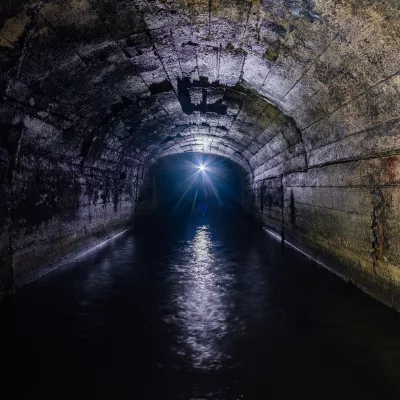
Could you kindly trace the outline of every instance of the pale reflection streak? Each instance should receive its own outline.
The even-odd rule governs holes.
[[[221,349],[221,340],[228,331],[228,324],[227,320],[230,312],[230,305],[226,294],[231,277],[221,274],[212,253],[212,243],[208,226],[199,226],[194,238],[189,244],[187,251],[187,264],[181,266],[181,282],[183,294],[179,299],[178,310],[178,318],[182,334],[181,338],[192,360],[194,367],[217,367],[223,359],[223,353]],[[225,282],[220,282],[222,276]]]

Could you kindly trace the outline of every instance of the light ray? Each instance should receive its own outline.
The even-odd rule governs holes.
[[[211,188],[219,204],[222,205],[222,202],[221,202],[218,190],[215,186],[210,178],[210,177],[205,174],[204,175],[204,179],[206,182]]]
[[[188,192],[195,182],[200,172],[198,170],[197,173],[193,174],[193,179],[191,183],[188,187],[184,193],[181,197],[177,204],[175,205],[171,213],[172,215],[176,209],[182,201],[186,194]]]
[[[198,192],[197,188],[196,190],[194,200],[192,205],[191,214],[192,215],[193,213],[196,201]]]
[[[193,176],[197,174],[198,175],[200,171],[198,169],[196,170],[190,175],[177,185],[176,187],[178,187],[184,184],[184,183],[192,178],[193,178]]]

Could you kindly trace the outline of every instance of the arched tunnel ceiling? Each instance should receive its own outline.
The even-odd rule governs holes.
[[[19,126],[24,130],[25,141],[41,151],[86,162],[148,163],[164,155],[188,151],[212,153],[227,156],[251,171],[256,171],[264,160],[282,154],[289,146],[294,170],[308,165],[352,156],[353,152],[345,150],[340,154],[328,146],[362,129],[368,129],[390,119],[398,129],[399,95],[400,4],[398,0],[146,0],[117,1],[99,0],[12,1],[2,3],[0,26],[0,53],[2,101],[0,121],[4,124]]]

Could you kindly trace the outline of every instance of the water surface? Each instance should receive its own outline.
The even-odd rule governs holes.
[[[3,303],[0,308],[2,365],[5,385],[13,391],[6,398],[43,399],[334,399],[342,398],[369,399],[400,398],[400,318],[398,314],[373,300],[289,248],[282,252],[280,244],[242,216],[218,210],[205,215],[168,217],[150,220],[137,232],[130,231],[21,290],[14,299]]]

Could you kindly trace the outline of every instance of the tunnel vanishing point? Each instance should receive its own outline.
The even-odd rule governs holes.
[[[379,300],[398,309],[400,303],[400,0],[65,0],[35,1],[9,0],[0,4],[0,297],[42,274],[44,268],[83,246],[123,229],[136,213],[141,191],[150,167],[165,155],[193,152],[225,156],[241,167],[246,177],[243,206],[273,232],[314,257]]]

